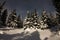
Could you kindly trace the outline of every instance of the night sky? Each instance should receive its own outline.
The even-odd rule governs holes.
[[[5,9],[6,7],[9,11],[15,9],[16,9],[17,13],[17,14],[21,14],[24,18],[26,15],[26,11],[29,10],[30,10],[30,11],[35,9],[36,8],[39,14],[41,13],[44,8],[47,12],[53,12],[51,13],[55,12],[55,9],[52,3],[52,0],[7,0],[6,4],[5,5]],[[4,0],[0,0],[1,4]]]

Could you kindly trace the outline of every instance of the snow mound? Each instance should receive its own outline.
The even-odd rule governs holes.
[[[24,31],[25,35],[27,33],[32,33],[36,31],[36,29],[32,28],[28,28],[25,30]]]

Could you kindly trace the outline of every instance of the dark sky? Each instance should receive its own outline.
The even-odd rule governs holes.
[[[45,10],[48,12],[55,12],[55,9],[52,3],[52,0],[7,0],[6,5],[5,3],[5,8],[8,8],[6,9],[11,10],[16,9],[17,10],[17,14],[21,14],[24,18],[26,14],[26,10],[28,9],[29,10],[34,10],[36,8],[39,13],[40,14],[45,7]],[[5,0],[0,0],[0,2],[3,2]]]

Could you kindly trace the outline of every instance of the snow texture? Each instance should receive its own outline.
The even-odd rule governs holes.
[[[60,36],[59,35],[55,35],[48,29],[42,30],[40,29],[28,28],[24,30],[22,27],[22,29],[18,29],[6,30],[1,30],[0,33],[2,32],[2,34],[0,34],[0,40],[60,40]]]

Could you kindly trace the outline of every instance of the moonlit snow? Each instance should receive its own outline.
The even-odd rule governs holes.
[[[47,39],[47,40],[50,40],[50,39],[52,40],[52,39],[54,40],[53,38],[58,37],[59,38],[60,36],[55,36],[55,35],[53,35],[53,33],[49,29],[41,30],[41,29],[28,28],[24,30],[23,28],[22,29],[13,29],[13,30],[7,30],[7,31],[4,31],[2,30],[0,32],[1,35],[0,35],[0,40],[44,40]],[[60,32],[59,32],[60,35]],[[52,35],[53,35],[53,36]],[[8,38],[8,39],[7,39]],[[56,39],[57,39],[57,38]]]

